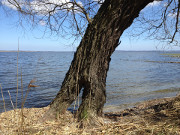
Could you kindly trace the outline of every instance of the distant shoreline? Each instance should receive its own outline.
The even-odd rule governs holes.
[[[21,51],[9,50],[0,50],[0,52],[75,52],[73,51],[25,51],[19,50]]]
[[[122,52],[179,52],[180,50],[116,50],[115,52],[119,51]],[[71,50],[67,51],[36,51],[26,50],[28,51],[22,50],[19,51],[15,50],[0,50],[0,52],[76,52],[74,51],[69,51]]]
[[[13,51],[9,50],[0,50],[0,52],[41,52],[39,51],[19,51],[11,50]]]

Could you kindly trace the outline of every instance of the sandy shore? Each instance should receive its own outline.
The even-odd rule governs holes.
[[[115,112],[105,113],[103,118],[99,118],[97,122],[98,126],[94,127],[79,128],[79,123],[74,117],[72,113],[67,111],[65,114],[58,116],[60,117],[56,120],[40,122],[44,114],[48,109],[48,107],[40,108],[24,108],[23,110],[19,109],[8,111],[0,114],[0,135],[13,135],[17,134],[40,135],[48,135],[55,134],[53,135],[80,134],[123,134],[144,135],[148,134],[159,135],[164,135],[168,134],[175,135],[180,135],[180,95],[176,97],[160,99],[147,101],[141,103],[133,108],[124,110],[120,112]]]

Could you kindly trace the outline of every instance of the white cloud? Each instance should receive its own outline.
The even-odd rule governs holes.
[[[15,6],[16,5],[13,0],[9,0],[10,2],[8,2],[8,0],[2,0],[2,2],[1,2],[4,5],[14,10],[17,10],[16,6]],[[13,4],[10,4],[13,3]],[[11,2],[11,3],[10,2]]]
[[[40,22],[39,20],[39,24],[42,26],[45,26],[46,24],[46,22],[42,20]]]
[[[104,3],[105,0],[93,0],[96,2],[100,3]]]
[[[160,5],[161,1],[155,1],[151,2],[151,3],[146,6],[148,7],[156,6]]]
[[[70,0],[44,0],[58,5],[60,5],[61,4],[70,2]]]
[[[39,15],[40,16],[46,15],[49,14],[50,11],[52,11],[51,14],[57,13],[59,10],[63,11],[67,11],[67,9],[71,9],[72,11],[71,7],[73,6],[71,2],[71,0],[33,0],[28,2],[27,0],[16,0],[18,2],[22,9],[24,9],[32,13],[35,13]],[[3,4],[10,8],[14,10],[18,10],[17,9],[15,5],[16,5],[15,0],[6,0],[2,0],[2,4]],[[74,8],[76,13],[82,12],[81,11],[81,9],[77,6],[75,7]],[[76,2],[81,6],[83,7],[83,3],[80,1]],[[99,0],[102,1],[104,0]],[[56,7],[57,6],[59,7]]]
[[[44,0],[38,1],[40,0],[34,0],[27,4],[28,3],[24,0],[16,0],[19,4],[22,7],[20,8],[25,8],[29,10],[33,10],[32,11],[42,15],[42,14],[46,14],[50,11],[53,10],[56,5],[63,5],[63,6],[62,7],[62,8],[66,8],[72,5],[69,4],[70,0]],[[2,2],[1,3],[6,6],[14,10],[17,10],[16,5],[17,5],[15,1],[13,0],[2,0]],[[66,4],[64,3],[68,3]],[[65,4],[64,6],[63,4]],[[56,12],[55,10],[54,12]]]
[[[81,6],[83,7],[83,3],[80,1],[76,2]]]
[[[31,9],[35,11],[35,12],[39,12],[39,14],[46,14],[50,11],[52,11],[55,7],[57,5],[64,5],[60,8],[67,8],[69,5],[70,0],[46,0],[38,1],[40,0],[35,0],[30,3]],[[56,12],[55,10],[54,12]],[[68,4],[65,4],[66,3]]]
[[[174,18],[178,17],[177,16],[177,12],[175,13],[169,13],[168,16]]]

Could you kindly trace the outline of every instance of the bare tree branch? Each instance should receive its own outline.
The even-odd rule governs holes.
[[[41,24],[45,24],[43,26],[46,32],[50,32],[50,36],[54,33],[59,34],[62,36],[71,35],[77,37],[82,37],[86,29],[88,23],[92,23],[92,19],[96,14],[99,8],[104,1],[105,0],[83,0],[79,1],[73,0],[62,0],[58,1],[50,0],[2,0],[1,4],[4,5],[8,3],[10,5],[6,5],[14,9],[15,9],[24,15],[23,17],[28,19],[26,20],[31,20],[30,24],[34,26],[32,27],[37,27]],[[149,37],[156,39],[160,41],[166,41],[171,44],[174,43],[178,43],[177,41],[179,40],[176,35],[179,34],[179,13],[180,11],[179,6],[180,0],[155,0],[154,3],[156,4],[151,4],[146,8],[152,8],[151,13],[142,12],[140,16],[136,21],[134,25],[138,31],[134,30],[133,37],[141,35],[144,33],[148,33]],[[158,3],[158,6],[155,5]]]
[[[174,35],[173,33],[172,39],[170,43],[172,43],[173,42],[177,32],[178,32],[178,29],[179,19],[180,5],[180,0],[179,0],[178,4],[178,8],[176,17],[176,21]]]

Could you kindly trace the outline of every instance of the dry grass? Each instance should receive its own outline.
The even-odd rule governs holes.
[[[21,124],[22,116],[21,109],[18,109],[6,112],[0,114],[0,134],[5,135],[27,134],[28,135],[58,135],[75,134],[73,135],[80,134],[95,134],[104,135],[102,134],[111,135],[117,134],[124,135],[180,135],[180,95],[179,97],[157,100],[155,100],[144,102],[135,108],[125,110],[121,112],[111,113],[106,113],[101,120],[101,125],[94,127],[78,128],[79,124],[75,118],[74,118],[73,114],[67,111],[65,114],[59,116],[59,119],[50,121],[40,122],[40,121],[44,114],[48,109],[48,107],[40,108],[23,108],[23,127]]]
[[[48,107],[43,107],[45,108],[24,108],[23,111],[24,122],[23,125],[23,129],[22,131],[21,120],[21,109],[12,110],[5,113],[0,114],[0,134],[6,135],[17,134],[30,134],[28,135],[35,134],[48,134],[46,135],[55,134],[67,134],[75,132],[80,132],[75,130],[71,131],[71,129],[79,129],[75,127],[77,126],[77,124],[74,119],[73,116],[70,112],[66,112],[64,115],[59,116],[59,119],[54,121],[47,121],[42,123],[40,121],[44,114],[48,109]],[[15,118],[14,116],[15,114]]]

